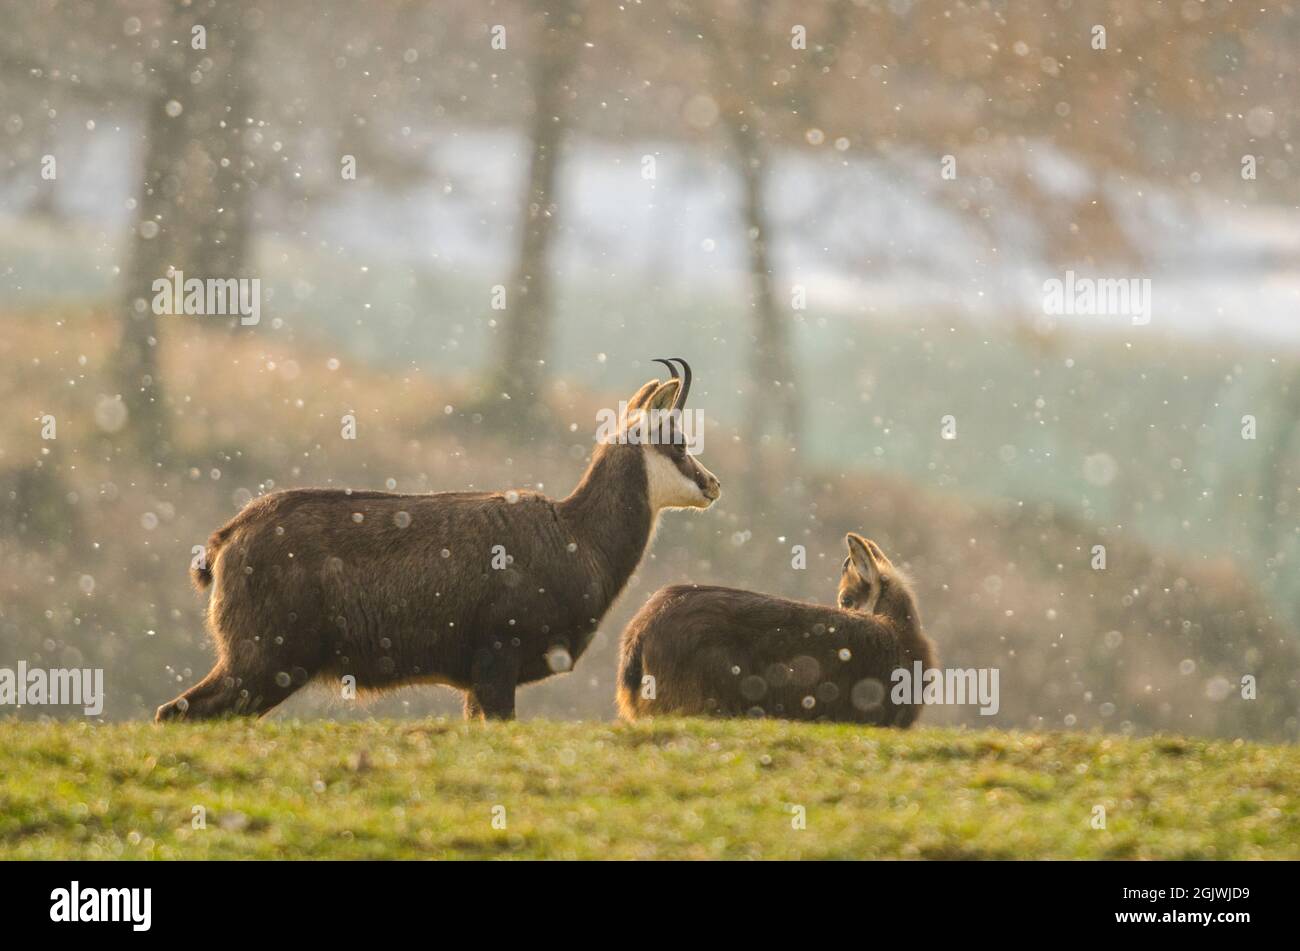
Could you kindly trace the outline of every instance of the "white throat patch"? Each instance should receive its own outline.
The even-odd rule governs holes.
[[[646,447],[643,451],[646,469],[649,503],[653,514],[664,508],[703,507],[709,502],[695,481],[683,475],[673,462],[652,447]]]

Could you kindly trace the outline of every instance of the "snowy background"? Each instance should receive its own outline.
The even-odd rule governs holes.
[[[780,4],[756,1],[623,6],[568,3],[0,3],[0,353],[8,411],[0,437],[0,660],[105,665],[111,717],[142,716],[208,669],[200,605],[185,581],[190,549],[252,496],[276,486],[327,484],[418,491],[531,485],[562,496],[579,477],[596,414],[655,374],[654,356],[686,355],[699,374],[693,400],[710,421],[704,460],[724,483],[723,503],[702,517],[668,516],[649,559],[575,672],[524,693],[523,715],[609,717],[618,630],[652,589],[691,577],[830,601],[845,530],[871,535],[915,574],[928,629],[949,664],[1003,667],[1003,725],[1294,737],[1300,729],[1300,539],[1300,164],[1296,152],[1300,17],[1221,4],[997,4],[988,9],[925,3]],[[118,429],[104,403],[122,393],[120,333],[145,278],[170,266],[194,276],[258,276],[263,282],[262,324],[236,331],[190,318],[160,318],[141,343],[158,362],[149,400]],[[1153,320],[1044,314],[1042,283],[1065,274],[1151,280]],[[358,711],[318,695],[294,698],[287,712],[348,716],[455,709],[451,693],[428,687]],[[555,178],[542,191],[542,252],[534,241],[538,148],[551,133]],[[501,417],[502,391],[516,404],[549,406],[548,424],[520,428]],[[493,286],[546,288],[535,307],[490,308]],[[520,328],[544,327],[521,365],[503,345]],[[351,410],[366,429],[357,447],[338,444],[336,419]],[[166,437],[138,439],[153,406],[161,406]],[[1242,675],[1261,678],[1260,700],[1237,699]],[[809,546],[810,570],[789,568],[793,543]],[[1090,548],[1108,545],[1107,571],[1090,569]],[[60,418],[59,439],[40,439],[45,413]],[[943,416],[957,418],[958,439],[940,439]],[[207,50],[191,48],[193,25],[206,26]],[[338,173],[344,155],[356,156],[355,181]],[[41,178],[44,156],[57,157],[57,179]],[[1095,24],[1107,25],[1106,49],[1092,48]],[[1257,438],[1241,438],[1244,415],[1257,419]]]

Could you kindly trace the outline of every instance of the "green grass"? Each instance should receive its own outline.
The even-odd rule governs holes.
[[[536,721],[489,725],[442,721],[272,722],[177,726],[0,723],[0,858],[1126,858],[1300,858],[1300,749],[1166,736],[1136,739],[1096,734],[1033,734],[926,729],[905,733],[850,727],[761,722],[665,721],[634,726]],[[1090,821],[1097,805],[1106,808],[1106,829],[1093,829]],[[206,809],[206,829],[191,828],[195,805]],[[506,829],[493,828],[493,808],[504,807]],[[795,805],[805,808],[806,829],[794,829]]]

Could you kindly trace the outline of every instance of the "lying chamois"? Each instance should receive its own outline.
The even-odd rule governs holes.
[[[919,613],[907,580],[874,542],[852,533],[846,536],[849,553],[843,564],[836,608],[718,586],[675,585],[656,591],[623,631],[617,699],[621,715],[628,720],[650,715],[772,716],[791,719],[844,721],[907,727],[920,715],[917,705],[895,705],[890,698],[892,671],[920,659],[927,670],[937,663],[932,642],[922,633]]]
[[[661,509],[706,508],[720,496],[719,481],[686,450],[680,415],[690,388],[690,368],[681,360],[684,376],[666,360],[673,379],[647,382],[629,401],[627,419],[615,435],[600,442],[580,483],[566,499],[556,501],[534,492],[406,494],[314,488],[276,492],[254,500],[209,539],[206,567],[192,572],[198,588],[214,585],[206,617],[218,651],[217,663],[203,680],[157,710],[157,720],[264,714],[313,679],[352,677],[356,689],[373,690],[419,683],[443,684],[465,691],[465,717],[512,718],[517,687],[568,670],[587,647],[600,621],[642,558]],[[628,438],[653,414],[668,439]]]

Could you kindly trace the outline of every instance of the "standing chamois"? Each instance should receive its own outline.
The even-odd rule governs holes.
[[[849,554],[843,564],[837,608],[718,586],[674,585],[656,591],[623,631],[617,699],[621,715],[630,721],[648,715],[772,716],[790,719],[843,721],[909,727],[920,713],[916,705],[895,705],[891,699],[891,675],[896,668],[910,668],[919,659],[927,670],[937,663],[933,643],[923,634],[915,598],[906,579],[874,542],[852,533],[845,536]]]
[[[264,714],[313,679],[352,677],[355,688],[375,690],[420,683],[444,684],[465,691],[465,717],[513,718],[516,687],[568,670],[588,645],[599,623],[643,557],[661,509],[706,508],[721,495],[718,480],[687,451],[680,420],[691,382],[690,367],[678,357],[684,375],[665,360],[673,379],[648,381],[632,398],[617,434],[598,443],[583,478],[568,497],[557,501],[534,492],[405,494],[318,488],[281,491],[256,499],[210,537],[205,567],[192,571],[197,587],[214,586],[206,615],[219,658],[205,678],[157,711],[157,720]],[[646,438],[646,419],[659,419],[665,439]]]

